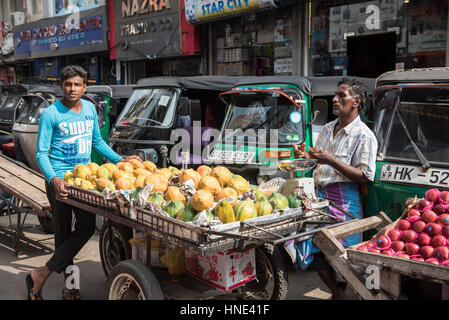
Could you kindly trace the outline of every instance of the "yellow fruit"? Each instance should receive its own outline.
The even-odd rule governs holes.
[[[199,173],[192,169],[187,169],[182,171],[180,175],[180,182],[182,185],[185,181],[192,180],[193,180],[196,189],[201,178],[201,176]]]
[[[92,162],[88,164],[89,169],[91,170],[91,174],[94,175],[98,174],[97,173],[97,169],[98,171],[99,165],[97,163],[93,162]]]
[[[111,191],[115,191],[115,187],[114,183],[109,180],[105,178],[99,178],[95,180],[97,188],[98,189],[101,191],[103,191],[106,187],[110,189]]]
[[[156,165],[153,162],[149,161],[144,161],[143,164],[145,169],[153,173],[155,173],[155,172],[157,169]]]
[[[229,187],[235,189],[239,194],[243,194],[249,191],[250,191],[250,186],[247,180],[239,176],[238,176],[234,178],[233,178],[227,183],[226,187]]]
[[[142,161],[135,159],[131,159],[130,158],[129,163],[131,163],[134,169],[144,169],[145,167],[142,162]]]
[[[126,177],[122,177],[122,178],[117,179],[115,183],[115,187],[118,191],[118,189],[125,190],[135,190],[135,188],[133,184],[131,179]]]
[[[219,192],[217,194],[215,197],[215,201],[217,201],[224,198],[233,206],[237,203],[238,199],[238,194],[236,190],[232,188],[226,188],[228,187],[224,188]]]
[[[199,190],[192,196],[191,200],[191,204],[194,210],[198,212],[210,209],[213,205],[214,199],[212,193],[208,191],[204,190]]]
[[[129,162],[125,162],[123,161],[118,163],[117,163],[116,167],[119,169],[132,174],[134,170],[134,166]]]
[[[79,164],[75,166],[73,170],[73,176],[86,180],[88,176],[92,175],[91,171],[88,166],[81,164]]]
[[[138,176],[142,175],[147,176],[152,174],[153,173],[145,169],[141,168],[138,168],[133,171],[134,176],[138,177]]]
[[[179,188],[174,186],[170,186],[167,190],[165,196],[165,200],[168,201],[173,200],[177,200],[182,201],[186,206],[186,199],[184,195],[180,190]]]
[[[172,174],[176,174],[181,173],[181,170],[180,170],[175,167],[169,166],[170,171],[171,169]]]
[[[99,167],[96,173],[97,177],[100,178],[104,178],[109,180],[113,179],[111,177],[111,172],[110,174],[109,170],[104,167]]]
[[[200,177],[203,177],[209,175],[210,175],[210,174],[212,170],[211,168],[205,165],[202,165],[198,167],[196,171],[202,176]]]
[[[112,163],[106,163],[102,165],[101,164],[100,168],[102,167],[107,169],[108,170],[110,175],[112,175],[113,172],[117,169],[116,165],[115,165]]]
[[[75,178],[72,176],[71,176],[66,180],[69,185],[74,185],[75,183]]]
[[[71,171],[67,170],[65,173],[64,178],[65,181],[67,182],[69,178],[73,178],[73,173]]]
[[[87,190],[91,190],[95,189],[94,185],[90,182],[86,180],[82,180],[80,186],[82,188]]]
[[[222,189],[217,179],[211,176],[205,176],[199,181],[197,189],[200,190],[205,190],[211,192],[214,196],[219,192],[222,190]]]
[[[145,180],[147,176],[143,175],[139,175],[134,182],[134,184],[135,188],[139,187],[144,188],[145,184]]]
[[[94,175],[90,175],[92,176],[89,176],[87,180],[94,186],[94,189],[97,189],[96,185],[96,181],[97,177]]]
[[[74,180],[74,185],[78,187],[80,187],[83,180],[83,179],[76,177]]]
[[[215,207],[214,212],[221,222],[225,224],[226,223],[234,222],[235,220],[235,216],[234,211],[232,206],[227,200],[223,200]]]
[[[158,172],[158,173],[163,175],[167,177],[168,178],[170,178],[172,175],[171,169],[167,168],[161,168],[163,169],[159,169]]]
[[[232,179],[232,173],[226,167],[220,166],[216,166],[218,167],[213,168],[210,174],[210,175],[214,177],[219,181],[220,185],[222,188],[226,186],[228,182]]]
[[[128,173],[124,171],[119,169],[117,169],[113,172],[112,177],[113,181],[115,181],[120,178],[125,177],[127,174]]]
[[[146,177],[145,181],[145,185],[152,184],[153,186],[152,192],[160,192],[165,193],[168,187],[168,178],[165,176],[161,174],[154,174]]]

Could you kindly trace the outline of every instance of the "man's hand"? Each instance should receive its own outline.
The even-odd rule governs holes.
[[[121,157],[123,158],[118,162],[127,162],[132,159],[138,160],[142,162],[142,160],[139,156],[135,155],[132,155],[130,156]]]
[[[56,195],[56,199],[62,200],[67,199],[68,195],[68,190],[66,189],[69,185],[67,182],[55,176],[55,177],[52,178],[51,183],[51,184],[54,188]]]
[[[318,161],[318,163],[323,164],[331,164],[333,163],[335,159],[327,152],[324,150],[323,150],[316,148],[310,147],[308,152],[311,158],[319,160]]]
[[[297,158],[307,158],[308,156],[307,152],[305,150],[305,143],[303,143],[299,145],[294,145],[293,147],[294,157]]]

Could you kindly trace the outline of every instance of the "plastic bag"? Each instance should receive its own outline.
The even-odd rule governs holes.
[[[161,257],[161,262],[168,267],[168,270],[169,274],[174,275],[181,275],[185,273],[186,271],[185,259],[185,255],[184,248],[174,248],[176,249],[169,250],[165,255]]]

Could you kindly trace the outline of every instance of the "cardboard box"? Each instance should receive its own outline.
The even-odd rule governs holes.
[[[145,236],[142,232],[137,232],[133,229],[133,239],[129,240],[132,246],[132,259],[140,262],[146,265],[147,259],[147,244]],[[149,266],[164,268],[168,268],[161,262],[160,258],[170,249],[165,245],[157,240],[151,240],[151,253],[149,262]]]
[[[234,252],[230,250],[225,252],[220,252],[206,256],[201,256],[186,250],[185,253],[187,274],[192,277],[223,291],[230,291],[256,278],[255,253],[255,249],[251,249],[243,252]]]

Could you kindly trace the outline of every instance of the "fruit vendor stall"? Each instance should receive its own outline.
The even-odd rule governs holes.
[[[330,230],[348,225],[359,233],[361,220],[344,221],[329,216],[324,210],[329,204],[326,200],[316,198],[301,186],[297,187],[277,180],[270,184],[255,186],[223,166],[210,167],[203,165],[196,169],[158,168],[150,161],[133,161],[114,164],[108,163],[100,166],[93,164],[76,166],[72,172],[67,172],[65,179],[71,185],[66,202],[107,218],[100,236],[100,252],[103,268],[108,279],[108,299],[150,299],[179,298],[179,290],[167,290],[174,282],[180,287],[193,288],[192,280],[217,290],[218,294],[235,294],[244,298],[271,299],[284,299],[287,293],[288,281],[284,258],[277,245],[289,239],[315,234],[324,226]],[[384,216],[369,217],[370,226],[379,226],[385,224]],[[296,160],[302,170],[310,170],[314,164],[311,160]],[[199,292],[211,292],[203,288]]]

